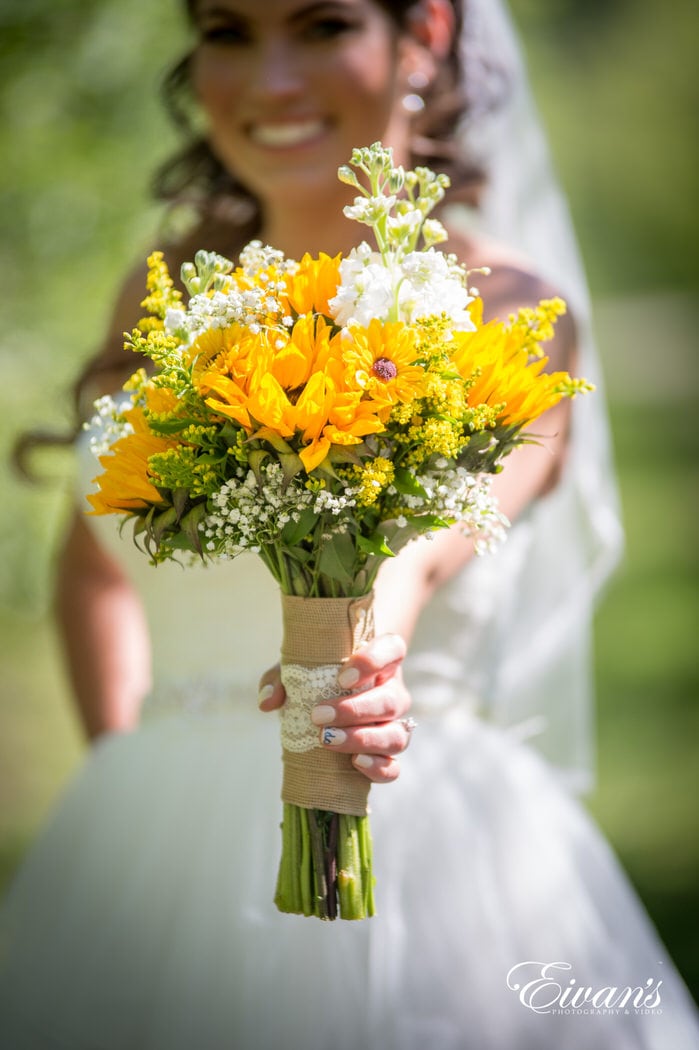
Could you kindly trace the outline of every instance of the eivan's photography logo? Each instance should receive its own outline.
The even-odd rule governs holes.
[[[572,965],[564,960],[546,963],[531,960],[518,963],[511,968],[507,975],[507,986],[516,993],[523,1006],[539,1014],[560,1013],[660,1013],[662,979],[649,977],[641,985],[619,987],[610,985],[597,988],[581,983],[572,975]]]

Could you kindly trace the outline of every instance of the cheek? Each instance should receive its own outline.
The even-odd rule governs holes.
[[[341,71],[336,70],[335,85],[342,83],[345,117],[355,126],[355,137],[360,136],[354,145],[366,145],[378,138],[384,139],[390,134],[390,130],[404,115],[401,104],[403,95],[396,60],[385,49],[369,43],[364,52],[348,55]]]
[[[385,100],[386,105],[390,105],[397,95],[397,60],[385,45],[374,37],[369,37],[364,46],[358,46],[349,50],[345,57],[344,72],[347,80],[354,90],[364,95],[373,96],[378,101]]]
[[[191,79],[194,95],[207,116],[214,121],[234,111],[240,97],[240,75],[234,64],[226,56],[195,54],[192,60]]]

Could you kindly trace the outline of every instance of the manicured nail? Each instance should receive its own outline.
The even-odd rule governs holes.
[[[271,684],[266,684],[259,689],[258,696],[258,704],[261,704],[270,699],[274,692],[274,686]]]
[[[348,689],[357,683],[360,677],[360,673],[358,669],[354,667],[345,667],[338,675],[338,683],[341,688]]]
[[[362,769],[368,769],[373,765],[373,760],[370,755],[362,754],[355,755],[353,760],[354,764]]]
[[[336,746],[341,744],[346,740],[347,734],[341,729],[333,727],[328,727],[322,731],[322,744],[327,745]]]
[[[328,705],[318,705],[311,711],[311,718],[314,724],[321,726],[328,725],[336,718],[336,709]]]
[[[392,663],[399,659],[402,655],[404,651],[399,640],[396,639],[392,636],[386,636],[375,642],[371,650],[374,661],[378,664],[382,666]]]

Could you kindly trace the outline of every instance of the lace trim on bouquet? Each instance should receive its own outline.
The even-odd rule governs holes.
[[[337,677],[341,664],[328,664],[310,668],[295,664],[282,665],[281,676],[287,697],[282,713],[282,725],[281,734],[283,747],[289,751],[300,753],[319,747],[319,727],[312,722],[310,715],[314,706],[322,699],[336,699],[349,694],[338,686]]]

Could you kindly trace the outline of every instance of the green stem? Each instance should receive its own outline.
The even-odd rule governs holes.
[[[290,582],[285,559],[283,551],[281,547],[275,547],[279,569],[279,579],[283,593],[288,594],[292,593],[290,589]]]
[[[308,815],[305,810],[298,813],[301,835],[300,887],[303,913],[307,917],[315,914],[314,889],[314,863],[312,855],[312,842]]]
[[[275,899],[276,906],[283,912],[296,912],[294,886],[295,875],[291,863],[292,859],[293,817],[290,811],[291,807],[286,803],[283,809],[282,832],[282,850]]]
[[[313,857],[313,865],[317,890],[317,899],[314,914],[323,919],[330,919],[334,910],[329,907],[329,894],[335,892],[333,887],[329,887],[326,875],[325,854],[323,829],[318,818],[318,813],[314,810],[306,810],[309,827],[311,848]]]
[[[370,830],[370,822],[368,817],[360,817],[359,821],[360,835],[360,848],[362,871],[362,881],[364,896],[364,908],[365,916],[373,916],[375,912],[374,889],[374,880],[372,866],[373,849]]]
[[[361,868],[356,824],[357,818],[342,814],[340,818],[340,824],[338,842],[338,891],[341,915],[345,919],[360,919],[364,917],[363,898],[361,887]]]

